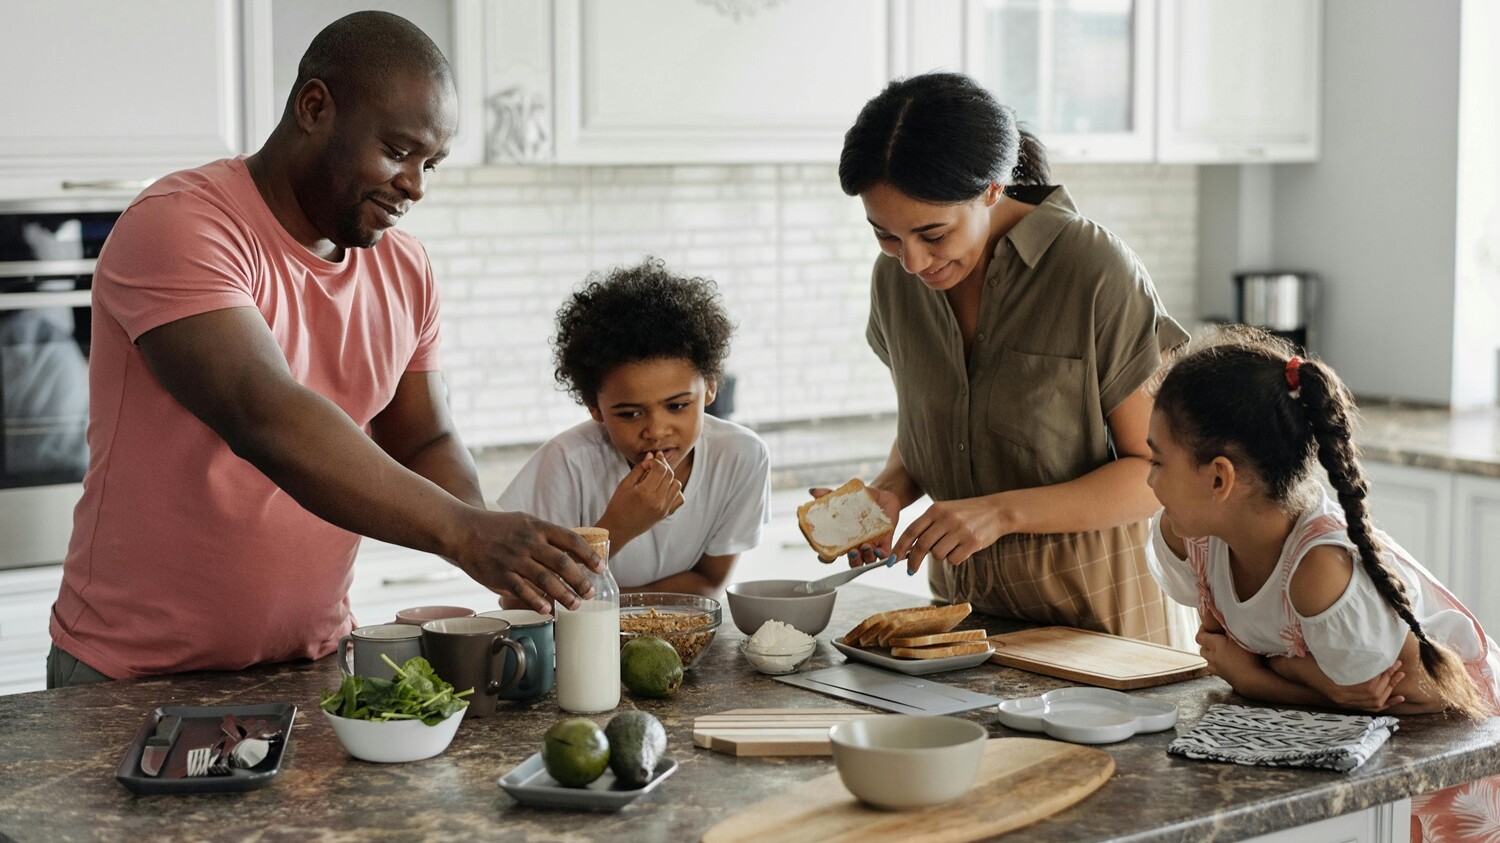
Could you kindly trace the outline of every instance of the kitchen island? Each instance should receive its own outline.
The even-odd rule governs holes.
[[[521,807],[500,789],[495,780],[538,750],[545,729],[563,715],[551,695],[533,703],[504,703],[493,717],[464,720],[450,749],[433,760],[386,766],[354,760],[342,749],[317,706],[319,690],[336,686],[340,674],[332,659],[255,668],[235,673],[204,673],[0,697],[0,841],[228,839],[359,841],[382,840],[693,841],[719,821],[763,798],[834,770],[830,757],[737,758],[692,747],[693,718],[734,708],[826,707],[852,704],[792,687],[756,673],[735,651],[741,639],[726,613],[725,622],[711,648],[670,700],[621,700],[656,715],[664,723],[679,770],[653,792],[617,814],[596,814]],[[1164,752],[1174,735],[1189,729],[1212,703],[1239,701],[1221,681],[1211,677],[1132,693],[1178,703],[1180,714],[1176,729],[1101,747],[1115,758],[1116,773],[1106,785],[1077,805],[1004,837],[1011,842],[1238,840],[1400,800],[1411,795],[1500,773],[1500,717],[1479,725],[1437,716],[1404,718],[1392,740],[1354,773],[1245,767],[1179,759]],[[301,708],[280,775],[263,789],[241,794],[135,797],[114,780],[115,768],[148,712],[157,706],[246,704],[288,701]],[[911,596],[853,583],[841,589],[832,622],[805,670],[840,664],[844,658],[827,642],[870,613],[913,603]],[[1070,683],[992,664],[930,677],[1003,698],[1035,695]],[[961,715],[987,726],[993,736],[1021,736],[998,724],[993,709]],[[1002,633],[1020,626],[972,615],[964,625]]]

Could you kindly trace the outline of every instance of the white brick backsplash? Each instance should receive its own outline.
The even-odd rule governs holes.
[[[444,302],[444,366],[454,415],[467,444],[474,447],[540,442],[587,415],[554,381],[550,340],[556,309],[588,274],[656,255],[674,271],[715,279],[737,331],[726,369],[737,376],[735,419],[749,425],[890,412],[895,408],[889,376],[864,341],[870,266],[878,251],[858,200],[841,194],[835,167],[820,165],[652,167],[489,167],[439,170],[429,183],[427,196],[401,223],[422,240],[433,261]],[[1054,167],[1054,179],[1066,185],[1082,212],[1115,233],[1138,253],[1171,313],[1184,319],[1195,311],[1197,169],[1151,165],[1070,165]]]

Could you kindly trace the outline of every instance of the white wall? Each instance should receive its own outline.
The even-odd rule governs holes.
[[[1277,262],[1321,272],[1325,282],[1322,352],[1356,393],[1449,404],[1453,385],[1455,235],[1459,69],[1459,6],[1455,3],[1417,3],[1406,0],[1329,0],[1326,7],[1322,152],[1317,164],[1277,166],[1274,177],[1273,248]]]
[[[431,255],[444,301],[444,362],[459,430],[470,447],[539,442],[584,416],[554,385],[549,342],[557,306],[589,273],[656,254],[675,270],[716,279],[738,329],[727,368],[738,376],[735,419],[754,424],[889,412],[895,408],[889,377],[864,342],[870,264],[877,252],[859,203],[840,192],[834,166],[494,167],[440,170],[426,197],[401,225],[421,238]],[[1056,167],[1055,178],[1067,185],[1081,211],[1120,235],[1142,257],[1170,311],[1185,319],[1195,314],[1197,168],[1182,166],[1091,166]]]
[[[1462,5],[1460,98],[1458,153],[1455,318],[1453,347],[1454,373],[1452,389],[1454,406],[1494,404],[1497,396],[1497,349],[1500,345],[1500,56],[1495,43],[1500,37],[1500,4],[1489,0],[1464,0]]]

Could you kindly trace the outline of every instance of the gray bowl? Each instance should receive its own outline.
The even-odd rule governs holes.
[[[833,590],[809,595],[795,591],[796,587],[803,585],[805,580],[763,580],[734,583],[726,589],[728,607],[735,626],[747,636],[753,635],[767,620],[777,620],[786,623],[808,635],[816,635],[825,629],[831,617],[837,593]]]

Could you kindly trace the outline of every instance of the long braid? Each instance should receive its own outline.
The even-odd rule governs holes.
[[[1457,656],[1449,649],[1431,640],[1415,615],[1405,585],[1388,564],[1371,525],[1367,500],[1369,485],[1358,458],[1358,450],[1352,435],[1352,398],[1338,377],[1317,361],[1305,361],[1300,367],[1300,393],[1310,431],[1317,444],[1317,455],[1345,513],[1348,534],[1358,552],[1359,560],[1382,597],[1388,602],[1417,639],[1423,667],[1436,685],[1439,696],[1453,709],[1479,720],[1490,714],[1477,687]]]

